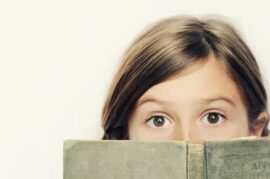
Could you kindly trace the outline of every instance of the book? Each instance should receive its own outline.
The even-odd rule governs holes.
[[[260,138],[244,138],[225,140],[195,142],[179,141],[146,141],[124,140],[64,140],[64,155],[63,159],[64,171],[64,179],[157,179],[243,179],[270,179],[270,137],[262,137]]]

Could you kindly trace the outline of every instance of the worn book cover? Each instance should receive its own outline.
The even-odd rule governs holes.
[[[64,143],[64,156],[63,160],[64,170],[64,179],[143,179],[233,179],[237,179],[241,178],[250,179],[270,179],[270,137],[263,137],[261,138],[243,138],[227,140],[195,142],[175,141],[143,141],[121,140],[66,140]]]

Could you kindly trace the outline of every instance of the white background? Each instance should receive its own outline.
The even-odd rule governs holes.
[[[107,1],[101,0],[95,1],[83,0],[46,0],[42,1],[32,0],[17,1],[11,0],[1,1],[0,2],[0,121],[0,179],[18,178],[37,179],[59,179],[63,178],[62,149],[64,139],[99,139],[102,135],[100,119],[102,106],[109,86],[122,54],[135,37],[150,23],[161,18],[173,15],[182,14],[196,15],[219,14],[228,17],[236,26],[256,56],[265,80],[265,84],[269,92],[270,71],[266,69],[270,66],[270,52],[269,48],[270,40],[269,5],[266,1],[232,1],[226,0],[220,1],[200,0],[196,1],[192,0],[183,1],[177,0],[148,0],[135,1],[121,0]]]

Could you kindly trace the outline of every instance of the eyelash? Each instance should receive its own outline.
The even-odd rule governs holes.
[[[203,116],[201,120],[199,121],[201,121],[210,114],[219,114],[217,115],[223,118],[223,121],[221,123],[223,123],[226,119],[227,121],[227,117],[223,114],[219,112],[213,111],[209,112],[208,112],[204,115]],[[147,123],[152,119],[154,118],[152,117],[158,117],[167,118],[167,119],[169,118],[165,116],[160,114],[153,114],[155,115],[151,115],[148,119],[147,117],[146,122]],[[210,124],[211,127],[219,127],[221,125],[219,122],[216,124]],[[161,127],[154,127],[157,128],[162,128],[163,126]],[[168,121],[171,123],[171,120]],[[206,125],[208,125],[207,123]]]
[[[150,119],[153,119],[153,117],[157,117],[168,118],[166,116],[158,114],[154,114],[156,115],[151,115],[150,117],[146,119],[146,123],[147,123],[152,120]],[[161,127],[154,127],[156,128],[160,128],[165,127],[163,126]],[[171,123],[171,120],[168,121]]]
[[[227,119],[225,115],[220,113],[220,112],[211,111],[211,112],[206,113],[206,116],[205,114],[201,120],[201,122],[204,118],[205,117],[209,115],[210,114],[219,114],[217,115],[223,118],[224,119],[220,122],[215,123],[217,124],[204,124],[208,126],[210,125],[212,127],[220,127],[225,120]]]

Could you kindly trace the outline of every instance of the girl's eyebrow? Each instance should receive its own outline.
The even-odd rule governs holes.
[[[230,104],[231,106],[236,107],[236,104],[232,98],[225,96],[220,95],[218,96],[207,98],[202,98],[201,101],[203,101],[203,102],[208,104],[213,102],[216,101],[224,101]]]
[[[199,103],[206,104],[207,104],[217,101],[223,101],[229,104],[234,107],[236,106],[236,105],[233,99],[229,97],[220,95],[218,96],[205,98],[201,98]],[[164,105],[165,106],[170,104],[172,102],[161,99],[158,99],[154,97],[148,97],[148,96],[143,98],[138,101],[137,106],[140,106],[145,103],[152,102],[157,103],[161,105]]]

